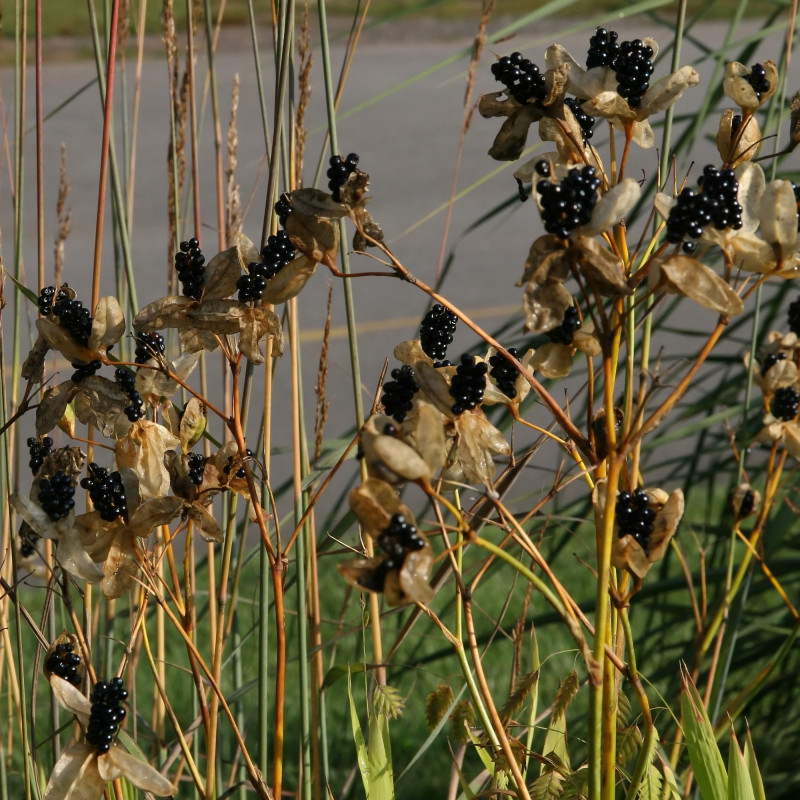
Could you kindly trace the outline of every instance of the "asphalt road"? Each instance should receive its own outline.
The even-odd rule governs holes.
[[[338,131],[341,152],[359,152],[362,168],[371,174],[373,216],[382,224],[390,246],[405,265],[426,282],[435,280],[462,125],[468,56],[472,41],[471,26],[403,26],[367,30],[353,61],[340,104]],[[533,203],[515,204],[487,224],[469,230],[481,216],[516,193],[512,166],[491,161],[486,154],[500,123],[475,116],[466,137],[445,253],[452,255],[452,268],[444,286],[446,295],[491,331],[508,324],[508,337],[521,336],[521,291],[517,286],[529,245],[541,230]],[[43,91],[45,115],[44,160],[46,265],[51,276],[60,147],[66,144],[72,227],[66,246],[65,278],[85,299],[89,296],[95,227],[102,112],[96,84],[71,97],[96,77],[93,61],[50,59],[45,52]],[[140,306],[164,294],[171,261],[167,253],[167,153],[170,127],[166,67],[161,57],[144,61],[136,152],[133,252]],[[217,77],[223,120],[228,118],[235,74],[240,78],[238,180],[244,202],[250,204],[243,231],[256,240],[260,234],[266,185],[265,151],[252,55],[246,30],[226,33],[217,56]],[[335,289],[327,397],[331,404],[328,436],[341,435],[353,422],[342,285],[321,268],[300,298],[302,357],[306,386],[306,418],[313,421],[314,387],[329,286]],[[413,336],[427,298],[408,284],[369,278],[352,282],[361,346],[362,396],[369,406],[384,363],[396,342]],[[13,143],[13,71],[5,66],[0,72],[5,145],[0,182],[0,220],[5,264],[13,264],[13,225],[10,168]],[[28,85],[23,254],[28,285],[35,283],[36,235],[33,70],[28,69]],[[206,101],[199,104],[199,161],[204,242],[208,251],[216,243],[211,109]],[[697,27],[681,62],[696,65],[704,82],[679,105],[678,131],[686,124],[712,77],[712,64],[701,59],[699,45],[712,48],[723,43],[724,24]],[[307,153],[318,154],[324,146],[325,112],[319,51],[315,47]],[[517,48],[538,61],[562,23],[541,24],[489,49],[499,55]],[[276,446],[288,445],[289,362],[285,358],[277,367]],[[122,153],[124,124],[129,126],[135,80],[134,65],[130,57],[118,83],[117,146]],[[652,21],[619,19],[613,23],[622,38],[667,35]],[[583,52],[592,20],[559,41],[578,55]],[[750,60],[778,59],[785,33],[778,26],[769,41],[775,49],[760,47]],[[104,249],[105,292],[113,291],[113,245],[107,225]],[[656,150],[638,154],[629,174],[654,173],[657,162]],[[262,31],[261,55],[266,84],[274,77],[266,31]],[[701,164],[716,158],[706,138],[698,141],[691,157]],[[478,77],[476,92],[495,91],[486,56]],[[689,309],[686,322],[711,328],[713,314]],[[461,329],[453,346],[454,355],[476,344],[475,337]],[[197,65],[198,86],[203,86],[208,66],[202,52]],[[729,52],[738,52],[754,26],[742,30]],[[334,42],[334,65],[342,63],[343,38]],[[355,257],[353,269],[374,268],[374,263]],[[307,158],[305,180],[311,181],[316,163]],[[790,92],[800,81],[793,65]],[[655,78],[665,73],[666,65],[658,64]],[[5,337],[9,337],[9,316],[5,316]],[[129,116],[123,124],[123,103]]]

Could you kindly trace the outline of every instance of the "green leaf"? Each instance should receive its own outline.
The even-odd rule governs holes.
[[[10,272],[4,270],[4,274],[11,280],[19,292],[31,302],[38,307],[38,295],[18,281]]]
[[[744,756],[748,771],[749,778],[753,789],[753,793],[755,800],[766,800],[766,797],[761,775],[757,762],[753,746],[750,730],[748,727],[744,749]]]
[[[352,693],[351,676],[348,670],[348,682],[347,686],[352,730],[354,742],[356,747],[358,765],[361,774],[365,792],[367,798],[370,799],[370,771],[369,760],[366,745]]]
[[[684,667],[682,677],[683,690],[681,697],[682,721],[690,762],[694,770],[703,800],[725,800],[728,796],[728,780],[722,756],[717,745],[712,726],[701,698]]]
[[[660,800],[661,796],[662,777],[657,767],[651,763],[648,767],[641,784],[638,795],[641,800]]]
[[[734,733],[732,732],[729,752],[728,775],[728,800],[755,800],[747,763]]]
[[[365,672],[369,666],[363,663],[347,663],[343,664],[336,664],[329,669],[325,676],[321,687],[323,690],[328,688],[341,678],[353,674]]]
[[[530,793],[532,800],[554,800],[562,795],[564,778],[558,771],[552,770],[539,775],[533,783],[530,789]]]

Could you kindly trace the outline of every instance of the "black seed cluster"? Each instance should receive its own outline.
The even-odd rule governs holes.
[[[202,485],[204,471],[206,462],[206,458],[201,454],[191,453],[188,458],[189,474],[190,480],[197,486]]]
[[[568,97],[564,101],[566,105],[574,115],[580,126],[582,133],[584,145],[593,137],[593,130],[595,123],[595,117],[589,115],[583,110],[580,102],[575,98]]]
[[[500,353],[496,353],[489,358],[489,363],[491,367],[489,374],[495,381],[500,391],[510,399],[515,398],[517,393],[515,386],[516,379],[518,375],[517,367],[507,358]],[[509,348],[508,353],[518,360],[518,352],[516,348]]]
[[[224,474],[229,474],[231,470],[233,461],[233,456],[228,457],[228,463],[223,469]],[[242,466],[236,471],[235,476],[237,478],[246,478],[246,470],[244,466]],[[253,458],[255,454],[253,451],[248,448],[246,450],[246,458]]]
[[[80,486],[88,491],[92,502],[103,520],[111,522],[120,517],[127,518],[127,506],[124,488],[119,471],[109,472],[95,463],[90,463],[87,469],[89,475],[80,481]]]
[[[620,539],[629,534],[641,546],[647,555],[649,555],[649,540],[654,528],[654,523],[656,512],[648,506],[648,495],[644,490],[638,489],[633,492],[620,492],[617,497],[616,508],[616,521],[618,526]]]
[[[586,166],[582,168],[573,168],[560,183],[545,180],[539,181],[536,187],[541,199],[541,214],[546,232],[566,239],[575,228],[589,222],[592,211],[599,197],[598,192],[601,182],[594,167]]]
[[[766,71],[762,64],[758,63],[752,66],[749,74],[745,76],[746,79],[755,92],[758,100],[760,100],[762,95],[770,90],[770,84],[766,77]]]
[[[738,514],[739,518],[744,518],[748,516],[753,512],[755,504],[755,496],[752,489],[746,491],[741,501]]]
[[[45,669],[49,672],[65,680],[75,686],[79,686],[81,682],[81,678],[78,668],[81,663],[81,657],[76,653],[74,653],[74,645],[70,642],[57,644],[45,662]]]
[[[770,368],[780,361],[785,360],[788,355],[784,352],[778,352],[776,353],[771,353],[764,358],[761,364],[761,375],[764,376]]]
[[[450,410],[456,415],[460,414],[469,409],[474,409],[482,402],[486,384],[486,374],[488,370],[488,366],[485,362],[477,361],[473,355],[463,354],[455,375],[452,378],[449,393],[456,400]]]
[[[796,418],[800,409],[800,393],[791,387],[783,387],[776,390],[774,394],[771,406],[771,410],[774,417],[786,421],[792,420]]]
[[[28,438],[26,443],[29,450],[29,467],[34,477],[42,465],[45,457],[50,454],[53,443],[52,437],[46,436],[41,439],[34,437]]]
[[[75,370],[70,379],[73,383],[79,383],[86,378],[95,375],[97,371],[99,371],[103,364],[98,360],[94,360],[84,364],[75,362],[71,364],[75,369]]]
[[[72,479],[62,471],[58,471],[49,478],[42,479],[39,485],[38,499],[42,508],[48,515],[52,521],[56,521],[67,516],[75,504],[74,499],[75,486]]]
[[[420,386],[416,380],[413,368],[407,365],[393,369],[391,373],[391,380],[383,384],[383,393],[381,397],[381,402],[387,415],[392,417],[399,423],[403,422],[408,412],[412,409],[414,394],[419,390]]]
[[[123,687],[122,678],[115,677],[109,683],[99,682],[95,685],[91,698],[92,702],[91,713],[87,730],[86,739],[88,743],[96,747],[98,754],[103,754],[108,752],[119,729],[119,725],[126,716],[126,709],[121,705],[128,698],[128,692]]]
[[[144,364],[155,357],[165,354],[165,341],[163,336],[157,332],[149,333],[137,333],[135,337],[135,363],[140,364]]]
[[[586,68],[589,69],[595,67],[611,67],[615,61],[620,52],[620,46],[617,41],[618,35],[616,31],[599,27],[595,29],[595,33],[590,39],[588,52],[586,62]]]
[[[434,360],[434,366],[449,366],[449,362],[444,362],[448,345],[452,343],[457,324],[458,318],[455,314],[440,304],[435,304],[425,316],[422,321],[419,335],[421,347],[424,353]]]
[[[567,345],[573,344],[574,334],[582,325],[578,307],[573,305],[566,309],[563,320],[560,325],[546,333],[551,342]]]
[[[359,585],[368,590],[380,592],[384,590],[387,575],[392,571],[402,568],[408,551],[418,551],[425,546],[424,541],[418,533],[416,528],[408,522],[402,514],[395,514],[392,518],[390,524],[378,537],[378,544],[388,556],[370,574],[361,576],[358,580]]]
[[[789,329],[797,335],[800,336],[800,298],[791,303],[788,310],[788,321]]]
[[[739,184],[732,169],[719,170],[711,164],[704,168],[703,174],[698,181],[699,192],[687,187],[682,190],[668,216],[666,237],[668,242],[677,244],[686,236],[699,240],[705,226],[712,225],[718,230],[729,228],[737,230],[742,227],[742,208],[737,198]],[[687,248],[686,244],[695,245],[686,241],[683,248],[685,252],[693,252],[694,246]]]
[[[339,155],[330,157],[329,168],[327,171],[327,176],[329,180],[328,186],[335,202],[341,202],[340,188],[345,184],[351,173],[355,171],[359,162],[359,157],[356,153],[351,153],[344,159]]]
[[[130,401],[130,404],[124,408],[124,412],[129,421],[135,422],[144,416],[144,402],[141,397],[139,392],[135,389],[135,375],[128,367],[118,367],[115,371],[115,378],[121,389],[126,395]]]
[[[23,522],[20,527],[19,533],[20,541],[20,554],[25,558],[32,556],[36,551],[36,545],[40,537],[36,533],[27,523]]]
[[[261,250],[261,262],[251,262],[248,266],[248,274],[240,276],[237,283],[239,291],[238,298],[240,302],[260,301],[267,286],[267,282],[278,274],[282,268],[290,263],[294,258],[296,250],[287,233],[282,230],[275,235],[271,235],[268,239],[267,245]]]
[[[287,193],[283,193],[273,208],[278,217],[280,224],[285,227],[288,217],[292,210],[292,207]]]
[[[175,256],[175,267],[178,273],[178,278],[182,285],[183,295],[195,300],[199,300],[201,296],[204,282],[205,264],[205,257],[202,252],[197,238],[193,237],[191,239],[180,243],[180,250]]]
[[[39,297],[38,302],[39,311],[42,316],[49,316],[52,310],[53,301],[56,294],[56,289],[52,286],[42,287]]]
[[[60,326],[68,331],[77,342],[83,346],[87,346],[92,326],[92,319],[89,309],[84,307],[80,300],[70,298],[66,291],[60,290],[55,298],[55,302],[52,307],[52,312],[58,317]]]
[[[625,99],[632,108],[636,108],[641,104],[642,98],[649,87],[649,79],[655,69],[651,61],[654,54],[653,49],[638,39],[631,41],[623,41],[620,45],[619,53],[611,66],[615,70],[615,74],[618,84],[618,94]]]
[[[508,56],[502,57],[492,65],[491,70],[496,80],[502,83],[506,88],[508,94],[521,104],[530,101],[541,102],[546,96],[546,91],[545,75],[540,72],[539,67],[528,59],[523,57],[520,52],[515,52]]]

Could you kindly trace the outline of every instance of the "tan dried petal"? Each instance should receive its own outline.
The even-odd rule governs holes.
[[[650,536],[648,561],[652,563],[662,559],[684,513],[684,498],[682,490],[676,489],[668,497],[666,501],[657,512],[654,522],[654,529]],[[651,500],[651,504],[657,504],[661,503],[661,498],[654,494],[655,491],[661,491],[663,496],[663,490],[648,490]]]
[[[394,437],[379,434],[371,441],[371,450],[382,465],[401,479],[413,481],[432,477],[432,472],[426,461],[409,445]]]
[[[252,364],[257,365],[264,363],[266,357],[260,348],[259,343],[264,337],[271,337],[272,343],[271,355],[280,356],[283,352],[283,331],[278,315],[266,308],[254,307],[249,309],[243,320],[243,326],[239,340],[239,349]]]
[[[507,95],[505,91],[498,91],[500,92],[486,93],[480,97],[478,105],[478,110],[481,116],[485,118],[490,118],[501,116],[508,117],[519,108],[519,104]]]
[[[392,517],[396,514],[400,514],[406,517],[407,522],[412,525],[416,525],[413,514],[400,500],[395,489],[389,484],[382,480],[375,478],[369,478],[351,491],[349,497],[350,506],[363,530],[368,535],[375,539],[390,525]]]
[[[650,564],[644,550],[632,536],[627,535],[620,538],[616,538],[612,544],[611,559],[612,566],[619,570],[626,570],[638,578],[643,580],[650,568]]]
[[[260,260],[259,250],[249,238],[243,234],[239,233],[236,245],[219,253],[207,263],[203,278],[202,302],[230,297],[236,290],[238,280],[251,262],[256,262]]]
[[[83,423],[92,425],[108,438],[114,437],[119,438],[128,434],[132,424],[125,414],[124,409],[129,403],[129,399],[122,391],[117,383],[96,374],[82,380],[78,386],[78,391],[74,400],[74,407],[77,418]]]
[[[552,342],[547,342],[536,350],[531,363],[532,368],[547,378],[559,378],[568,376],[572,366],[573,350],[565,345]]]
[[[199,503],[193,502],[188,506],[187,511],[188,516],[194,523],[200,536],[207,542],[222,542],[224,538],[221,527],[219,523],[210,511]]]
[[[36,319],[36,324],[39,334],[44,337],[51,348],[60,352],[68,361],[73,362],[90,363],[94,358],[94,354],[87,348],[77,343],[70,333],[58,323],[43,317]]]
[[[624,219],[641,196],[641,187],[638,182],[630,178],[626,178],[612,187],[601,196],[592,212],[590,221],[585,225],[579,227],[574,231],[575,236],[594,236],[610,229]]]
[[[432,473],[436,473],[444,464],[446,457],[444,427],[444,418],[434,405],[418,397],[407,420],[408,424],[412,426],[410,433],[407,437],[412,445],[428,465]],[[406,424],[403,428],[406,437]]]
[[[264,301],[275,305],[286,302],[299,294],[317,269],[317,261],[313,261],[306,256],[301,254],[279,271],[275,277],[268,281],[263,297]]]
[[[542,116],[542,110],[531,104],[522,105],[508,117],[501,127],[488,153],[493,159],[503,161],[515,161],[520,157],[525,147],[530,126]]]
[[[125,333],[125,318],[117,298],[112,295],[100,298],[94,312],[90,334],[87,345],[89,350],[105,353],[108,347],[118,342]]]
[[[100,755],[97,759],[98,772],[101,778],[106,782],[124,778],[142,791],[149,792],[158,796],[165,796],[178,793],[177,787],[150,765],[128,753],[119,744],[114,744],[107,753]]]
[[[455,373],[456,367],[435,368],[425,360],[414,364],[415,374],[426,399],[430,401],[438,411],[448,418],[453,418],[452,409],[454,400],[449,390],[450,386],[447,377]]]
[[[325,216],[302,213],[295,198],[298,192],[318,192],[313,189],[302,189],[292,193],[294,209],[288,218],[285,228],[294,246],[310,260],[330,264],[335,263],[339,247],[339,223],[332,221],[345,214],[334,213],[331,209],[326,211]],[[327,202],[347,213],[347,207],[335,203],[326,193],[320,193],[328,198]]]
[[[456,418],[455,424],[458,435],[458,442],[456,456],[463,469],[467,483],[481,483],[492,492],[492,482],[496,470],[493,455],[510,456],[510,446],[501,432],[491,424],[482,413],[466,412]]]
[[[561,324],[567,309],[573,305],[573,298],[569,291],[559,282],[549,281],[543,284],[538,284],[532,281],[526,285],[523,295],[523,307],[525,314],[525,329],[535,333],[541,333],[551,330]]]
[[[198,303],[194,299],[183,296],[166,296],[149,304],[137,313],[132,324],[134,329],[139,332],[151,332],[166,328],[174,328],[181,329],[186,327],[190,324],[185,312]]]
[[[84,728],[88,727],[89,720],[91,715],[92,703],[76,686],[56,675],[50,675],[49,682],[54,696],[61,706],[76,717]],[[77,643],[77,638],[73,635],[65,634],[58,639],[69,641],[74,644],[76,652],[80,652]]]
[[[42,800],[99,800],[103,795],[105,783],[98,773],[96,748],[84,743],[75,743],[65,750],[54,767]]]
[[[658,282],[660,286],[670,292],[688,297],[704,307],[725,315],[734,315],[742,313],[744,309],[743,302],[736,292],[719,275],[696,259],[683,255],[674,255],[662,260],[654,261],[650,273],[651,280]]]
[[[108,554],[103,564],[103,578],[101,584],[101,589],[106,597],[113,599],[117,599],[132,588],[140,573],[140,560],[134,534],[125,526],[117,530],[112,540]]]
[[[169,492],[169,476],[163,463],[165,450],[174,448],[180,444],[179,440],[163,426],[142,418],[133,424],[127,436],[117,441],[115,447],[115,454],[118,467],[127,467],[135,471],[139,477],[139,488],[144,497],[161,497]]]
[[[15,493],[10,496],[9,501],[12,506],[17,513],[39,536],[46,538],[54,538],[58,536],[58,528],[53,522],[45,511],[36,503],[28,497],[21,494]]]
[[[595,290],[603,296],[612,297],[622,297],[632,294],[632,290],[628,285],[622,260],[604,246],[599,240],[585,236],[581,236],[574,240],[573,247],[580,256],[580,271]]]
[[[793,184],[787,180],[775,180],[767,184],[761,199],[759,212],[760,230],[763,239],[775,247],[781,260],[790,255],[796,248],[798,237],[798,208],[794,193]]]
[[[65,532],[58,540],[55,555],[56,562],[68,573],[90,583],[95,583],[101,580],[103,576],[102,570],[94,560],[76,535],[70,532]]]
[[[756,116],[749,116],[743,122],[739,114],[740,124],[736,130],[733,129],[733,122],[738,112],[728,108],[722,115],[716,138],[717,149],[724,163],[734,167],[755,157],[759,152],[763,136]]]
[[[185,407],[181,419],[179,432],[181,449],[184,453],[188,453],[192,446],[199,441],[202,437],[207,425],[207,410],[205,404],[198,398],[194,396],[190,398]]]
[[[435,592],[429,583],[433,560],[433,556],[430,545],[426,543],[425,547],[418,551],[407,552],[402,568],[398,571],[390,572],[385,582],[384,593],[388,604],[394,606],[414,602],[426,604],[433,599]]]
[[[632,123],[636,118],[637,114],[636,110],[631,108],[625,99],[621,97],[615,89],[612,91],[602,91],[590,98],[584,103],[584,107],[591,109],[591,115],[622,120],[630,120]]]
[[[655,114],[672,106],[683,94],[687,89],[700,84],[700,76],[693,67],[687,65],[680,68],[675,72],[655,82],[642,97],[641,108],[649,115]]]
[[[422,349],[419,338],[416,339],[404,341],[394,347],[393,354],[397,360],[406,365],[413,366],[419,362],[425,362],[432,366],[433,361]]]
[[[154,528],[169,524],[182,512],[184,503],[181,498],[173,496],[162,496],[143,502],[131,516],[129,526],[140,537],[146,538]]]
[[[41,383],[43,378],[44,362],[50,347],[46,338],[40,333],[23,364],[21,368],[21,377],[26,380],[36,383]]]
[[[594,326],[591,321],[587,321],[580,329],[574,332],[573,337],[573,347],[589,356],[596,357],[602,355],[602,348],[599,340],[594,331]]]
[[[77,386],[70,380],[46,390],[39,405],[36,410],[36,432],[38,436],[44,435],[52,430],[60,423],[69,404],[78,392]]]
[[[735,242],[742,233],[754,232],[759,225],[758,212],[766,186],[766,181],[763,169],[757,164],[748,162],[739,165],[735,171],[739,186],[737,197],[738,201],[742,207],[742,227],[738,230],[730,232]]]

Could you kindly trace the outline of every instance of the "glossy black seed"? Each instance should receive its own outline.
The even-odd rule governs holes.
[[[739,519],[749,516],[753,511],[755,504],[755,496],[753,490],[747,490],[742,499],[741,502],[738,514]]]
[[[403,422],[407,414],[413,408],[413,397],[420,387],[416,380],[413,368],[407,365],[392,370],[391,375],[392,380],[383,383],[383,393],[381,397],[381,402],[387,415],[393,417],[398,423]]]
[[[288,194],[284,192],[273,208],[278,217],[280,224],[285,227],[288,217],[292,210],[292,208]]]
[[[537,174],[543,177],[549,177],[551,173],[550,166],[549,162],[545,159],[541,159],[534,164],[534,169]]]
[[[770,90],[770,84],[766,77],[766,71],[762,64],[759,63],[752,65],[750,73],[744,77],[756,93],[757,99],[761,99],[762,95]]]
[[[175,267],[178,274],[178,278],[182,285],[183,295],[192,299],[199,300],[201,296],[204,282],[205,264],[205,257],[202,253],[197,239],[193,237],[189,240],[180,243],[180,250],[175,256]]]
[[[615,74],[618,84],[617,90],[619,95],[627,100],[632,109],[641,105],[642,97],[649,88],[649,79],[653,72],[654,66],[650,60],[654,54],[652,48],[646,45],[641,40],[637,39],[632,41],[623,41],[619,46],[619,51],[611,66],[615,70]]]
[[[569,97],[565,99],[565,104],[574,115],[580,126],[582,133],[584,145],[593,137],[593,130],[595,123],[595,117],[589,115],[584,112],[579,101],[574,98]]]
[[[537,183],[536,189],[540,196],[542,218],[546,232],[566,239],[578,227],[589,222],[592,211],[599,198],[598,190],[601,184],[600,178],[596,176],[595,168],[589,166],[581,168],[572,168],[560,183],[544,180]]]
[[[95,686],[91,696],[92,706],[86,737],[87,742],[95,747],[99,755],[108,752],[119,728],[119,723],[126,717],[126,711],[122,704],[128,698],[128,693],[123,687],[122,678],[113,678],[109,683],[98,682]]]
[[[40,481],[38,497],[41,507],[48,515],[52,521],[56,521],[67,516],[74,507],[74,493],[75,489],[73,481],[65,472],[58,471],[49,478],[45,478]]]
[[[730,229],[739,230],[742,226],[742,208],[738,201],[738,182],[732,169],[719,170],[712,165],[707,165],[699,179],[697,190],[685,187],[679,195],[676,203],[671,209],[667,220],[666,237],[668,242],[678,244],[687,236],[694,239],[700,238],[705,227],[712,225],[718,230]],[[686,252],[693,252],[694,248],[683,247]]]
[[[800,406],[800,394],[792,387],[784,387],[776,390],[774,394],[771,406],[771,413],[777,418],[786,421],[792,420],[797,417]]]
[[[515,398],[517,394],[515,383],[518,375],[518,371],[515,365],[501,353],[496,353],[489,358],[489,363],[491,367],[489,374],[495,381],[499,390],[505,394],[509,399]],[[508,353],[518,360],[518,351],[514,348],[509,348]]]
[[[89,309],[85,308],[80,300],[71,298],[66,291],[60,290],[55,298],[55,302],[52,306],[52,312],[58,319],[60,326],[68,331],[75,340],[83,346],[87,346],[92,326],[92,319]]]
[[[354,153],[350,153],[345,160],[340,155],[332,156],[329,162],[330,166],[327,172],[327,176],[329,180],[328,185],[334,201],[341,202],[341,188],[347,181],[351,173],[355,171],[360,157]]]
[[[103,520],[111,522],[121,516],[127,519],[127,508],[125,493],[119,471],[109,472],[95,463],[90,463],[87,468],[87,476],[80,481],[80,486],[88,491],[92,502]]]
[[[474,409],[482,402],[486,384],[486,374],[488,370],[488,366],[485,362],[477,361],[474,356],[463,354],[456,373],[452,378],[449,392],[455,402],[451,409],[454,414],[458,415],[469,409]]]
[[[65,680],[75,686],[79,686],[81,682],[81,676],[78,668],[81,663],[81,657],[75,653],[73,643],[59,643],[50,654],[45,662],[45,669],[49,672]]]
[[[496,80],[504,85],[509,96],[513,97],[518,102],[523,104],[531,100],[538,104],[545,99],[547,91],[544,74],[540,72],[539,68],[529,60],[522,57],[520,53],[516,52],[509,56],[502,57],[492,65],[491,70]]]
[[[39,313],[43,316],[48,316],[52,310],[52,306],[56,293],[56,288],[52,286],[42,287],[38,300]]]
[[[788,312],[788,321],[789,329],[797,335],[800,336],[800,297],[789,305]]]
[[[242,479],[246,478],[246,469],[242,465],[236,472],[234,477]],[[254,452],[248,448],[246,451],[246,458],[251,459],[255,456]],[[230,472],[230,466],[223,471]],[[233,461],[232,457],[229,458],[229,463]]]
[[[51,437],[46,436],[41,439],[34,437],[27,438],[27,446],[29,450],[29,466],[34,476],[37,474],[45,459],[51,452],[53,441]]]
[[[165,341],[163,336],[157,332],[149,333],[137,333],[135,337],[135,363],[139,364],[143,364],[153,358],[164,354],[165,350]]]
[[[237,284],[239,302],[260,301],[267,286],[267,282],[294,259],[296,250],[287,233],[282,230],[275,235],[270,236],[266,245],[261,251],[261,261],[248,264],[248,273],[240,277]]]
[[[115,378],[118,384],[130,401],[130,404],[124,408],[124,413],[131,422],[135,422],[144,416],[144,403],[139,393],[135,388],[135,375],[128,367],[118,367],[115,372]]]
[[[620,47],[617,42],[618,36],[617,32],[612,30],[610,31],[601,27],[595,29],[595,33],[590,39],[589,48],[586,61],[586,68],[589,69],[595,67],[611,67],[620,52]]]
[[[188,458],[189,472],[189,479],[197,486],[202,484],[206,461],[206,458],[201,454],[191,453]]]
[[[394,514],[389,525],[380,534],[378,538],[378,544],[389,557],[382,563],[387,571],[401,568],[404,563],[407,551],[417,551],[425,547],[425,543],[415,527],[409,523],[402,514]]]
[[[655,511],[649,507],[649,499],[647,493],[640,488],[632,493],[622,491],[618,494],[615,510],[620,539],[629,534],[641,546],[647,555],[649,555],[649,539],[654,529]]]
[[[582,323],[579,310],[577,306],[570,306],[566,310],[561,324],[555,328],[545,333],[552,342],[568,345],[572,344],[575,332],[581,327]]]
[[[769,369],[777,363],[787,358],[787,354],[784,352],[778,352],[776,353],[771,353],[765,357],[761,363],[761,376],[766,375]]]
[[[95,360],[87,364],[83,364],[73,363],[72,366],[76,368],[70,379],[73,383],[78,383],[86,378],[94,375],[102,366],[102,362]]]
[[[419,334],[420,342],[423,352],[436,362],[442,362],[446,356],[447,346],[452,343],[458,319],[455,314],[439,304],[435,304],[425,316],[422,321]],[[444,366],[440,363],[435,363],[434,366]]]

